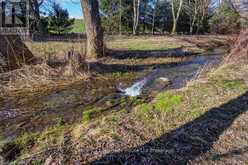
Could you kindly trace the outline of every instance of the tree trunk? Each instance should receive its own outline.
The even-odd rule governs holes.
[[[119,0],[119,35],[122,35],[122,0]]]
[[[174,5],[175,0],[171,0],[171,6],[172,10],[173,22],[172,32],[171,32],[172,34],[176,33],[177,29],[177,23],[182,10],[183,2],[183,0],[179,0],[179,5],[177,9],[177,11],[175,11],[175,3]]]
[[[32,14],[33,12],[35,24],[34,25],[35,30],[39,30],[37,31],[42,32],[42,27],[40,15],[40,6],[43,2],[42,0],[39,4],[38,0],[29,0],[30,8]]]
[[[198,14],[199,6],[198,1],[200,0],[196,0],[193,2],[190,0],[189,0],[187,6],[188,4],[187,8],[188,7],[186,10],[187,14],[189,17],[189,24],[190,26],[189,33],[192,35],[194,31],[195,23],[197,20],[196,21]]]
[[[195,3],[193,16],[192,20],[190,24],[190,33],[192,36],[194,29],[195,24],[197,13],[198,15],[197,11],[197,7]]]
[[[102,57],[104,54],[104,49],[103,34],[103,30],[101,26],[101,21],[100,17],[98,0],[81,0],[82,7],[84,15],[85,27],[86,27],[87,43],[86,53],[87,57],[91,58],[95,58]]]
[[[0,35],[0,67],[1,71],[0,72],[12,70],[17,69],[24,65],[25,64],[30,64],[34,62],[35,60],[34,56],[32,54],[26,46],[22,41],[19,36],[10,35],[4,36],[6,35]]]
[[[175,11],[174,4],[174,0],[171,0],[171,6],[172,14],[173,22],[173,26],[171,32],[173,35],[176,31],[176,23],[177,25],[176,20]]]
[[[138,26],[139,22],[139,12],[140,4],[140,0],[133,0],[133,9],[134,13],[133,18],[133,34],[136,35],[137,33]]]
[[[39,5],[37,1],[38,0],[34,0],[34,12],[36,19],[40,19],[40,14]]]
[[[145,5],[144,3],[145,7],[144,5],[144,18],[142,24],[143,22],[143,34],[145,34],[146,30],[146,21],[147,13],[146,15],[147,9],[147,3],[149,2],[144,1]]]
[[[178,22],[174,20],[173,23],[173,25],[171,33],[174,34],[176,33],[177,23]]]
[[[152,34],[154,35],[155,22],[156,16],[157,4],[158,6],[157,2],[158,4],[158,0],[155,0],[155,5],[153,13],[152,26]]]

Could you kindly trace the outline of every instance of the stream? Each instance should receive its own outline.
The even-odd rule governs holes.
[[[203,72],[214,67],[215,67],[221,62],[222,58],[220,55],[211,55],[205,56],[201,55],[203,56],[198,56],[190,57],[191,59],[182,64],[181,64],[167,68],[163,68],[163,67],[156,68],[147,75],[147,76],[140,80],[136,82],[131,86],[123,89],[124,88],[118,88],[120,92],[127,96],[134,97],[141,95],[143,91],[144,92],[160,91],[166,88],[171,89],[177,89],[181,88],[186,85],[187,81],[189,81],[193,78],[197,78],[201,72]]]
[[[0,128],[1,136],[10,139],[12,139],[26,131],[31,132],[41,131],[48,127],[61,122],[68,124],[82,121],[83,112],[95,108],[101,109],[93,115],[92,118],[114,111],[126,109],[125,110],[130,111],[135,106],[143,102],[148,102],[158,93],[163,90],[181,88],[186,85],[187,82],[194,78],[197,78],[198,74],[208,68],[216,67],[222,60],[222,56],[225,52],[221,50],[217,50],[207,55],[188,56],[186,61],[173,65],[165,66],[155,66],[148,71],[146,70],[143,77],[142,76],[135,80],[126,79],[123,83],[121,79],[111,79],[106,82],[106,80],[96,80],[90,83],[86,82],[79,83],[78,85],[70,86],[64,89],[48,93],[41,93],[18,97],[10,97],[0,100]]]

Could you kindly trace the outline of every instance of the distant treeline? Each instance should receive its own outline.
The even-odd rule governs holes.
[[[240,16],[238,11],[235,10],[231,1],[229,0],[214,1],[210,0],[100,0],[100,9],[102,17],[102,25],[104,28],[105,32],[116,33],[131,33],[135,34],[142,33],[182,33],[186,34],[205,33],[219,33],[223,34],[230,33],[238,33],[242,27],[246,26],[246,21]]]
[[[114,34],[118,33],[122,34],[160,34],[169,33],[176,34],[174,33],[193,34],[216,33],[223,34],[238,33],[243,28],[247,28],[247,20],[242,17],[232,0],[99,0],[99,7],[101,19],[101,25],[105,33],[110,34]],[[32,16],[30,22],[32,31],[43,33],[57,34],[76,33],[83,33],[85,29],[83,20],[76,20],[70,18],[68,10],[61,7],[57,1],[49,0],[30,0],[31,4],[31,12]],[[248,5],[247,4],[243,4],[242,8]],[[79,2],[78,5],[82,5]]]

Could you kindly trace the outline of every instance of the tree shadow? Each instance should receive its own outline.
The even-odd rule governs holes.
[[[199,57],[199,59],[192,55],[191,57],[187,57],[185,58],[181,57],[181,59],[173,62],[161,63],[143,64],[136,64],[132,65],[126,64],[105,64],[101,62],[89,62],[88,65],[90,71],[102,74],[118,72],[122,73],[129,72],[136,72],[143,71],[149,69],[155,69],[164,68],[162,69],[170,68],[187,65],[193,64],[197,64],[202,65],[206,63],[205,59],[202,61]]]
[[[120,50],[108,49],[106,53],[106,55],[112,58],[117,59],[125,59],[134,58],[138,59],[151,58],[159,58],[178,57],[182,57],[187,56],[200,54],[195,52],[186,51],[181,47],[179,48],[166,49],[156,50]]]
[[[160,137],[149,142],[141,146],[123,151],[115,153],[110,153],[96,161],[90,164],[127,164],[125,165],[134,164],[186,164],[207,152],[211,149],[213,145],[219,138],[222,133],[231,126],[234,121],[238,116],[247,111],[248,107],[248,91],[246,93],[224,104],[217,108],[213,108],[201,116],[194,120],[185,124],[182,126],[170,132],[165,134]]]
[[[241,156],[246,153],[248,152],[248,146],[246,146],[241,148],[235,149],[234,149],[225,153],[219,154],[214,155],[212,158],[214,160],[219,160],[225,158],[231,158],[235,156]]]
[[[120,64],[106,64],[99,62],[92,62],[88,64],[90,69],[90,71],[102,74],[118,72],[122,73],[129,72],[136,72],[143,71],[150,68],[170,68],[178,66],[190,64],[192,62],[188,61],[183,61],[185,62],[172,62],[164,64],[140,64],[136,65]]]

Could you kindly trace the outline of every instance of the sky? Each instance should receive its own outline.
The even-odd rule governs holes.
[[[61,4],[62,7],[68,10],[69,14],[71,18],[82,19],[83,17],[82,11],[81,7],[80,0],[57,0],[58,3]]]

